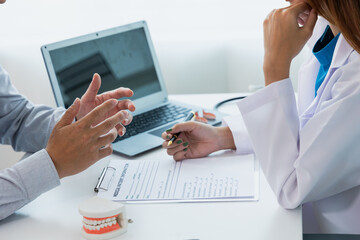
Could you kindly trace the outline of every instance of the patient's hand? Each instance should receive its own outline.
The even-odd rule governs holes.
[[[132,117],[127,110],[117,111],[118,101],[114,99],[110,99],[96,107],[85,116],[76,122],[72,123],[75,117],[78,113],[80,109],[80,99],[77,98],[73,104],[69,107],[59,122],[55,126],[50,136],[46,149],[52,160],[60,178],[75,174],[81,172],[100,159],[109,155],[112,153],[112,143],[118,135],[115,126],[124,121],[131,123]],[[99,123],[104,116],[108,116],[116,111],[116,113]]]
[[[81,119],[96,107],[110,99],[119,99],[125,97],[129,97],[133,96],[133,91],[128,88],[120,88],[97,95],[101,85],[101,79],[99,74],[95,73],[93,77],[92,81],[84,95],[81,98],[81,102],[79,111],[76,116],[77,120]],[[125,99],[127,100],[122,100],[117,103],[116,107],[99,118],[94,124],[95,125],[112,116],[122,110],[126,110],[135,111],[135,106],[131,100]],[[119,123],[116,127],[120,135],[123,135],[125,129]],[[128,123],[123,122],[126,126]]]

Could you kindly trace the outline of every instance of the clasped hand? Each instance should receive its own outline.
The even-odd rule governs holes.
[[[135,111],[134,103],[128,99],[119,101],[117,99],[124,97],[131,97],[133,94],[132,90],[125,88],[121,88],[98,95],[97,94],[100,88],[101,80],[99,75],[95,74],[89,87],[81,99],[77,98],[71,106],[67,110],[61,119],[55,126],[50,136],[46,149],[54,164],[60,178],[72,175],[81,172],[100,159],[109,155],[112,153],[112,144],[119,132],[120,136],[124,135],[126,130],[125,126],[131,123],[132,119],[132,115],[126,110]],[[77,121],[73,123],[75,117]]]

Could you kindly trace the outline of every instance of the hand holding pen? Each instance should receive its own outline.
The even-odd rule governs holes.
[[[195,113],[194,111],[190,111],[184,120],[184,122],[190,121],[194,119],[195,117]],[[178,137],[181,132],[177,132],[179,133],[174,133],[172,136],[172,137],[168,143],[168,146],[170,146]]]
[[[207,156],[211,153],[224,149],[235,149],[235,147],[232,134],[229,127],[216,127],[196,121],[187,121],[175,124],[172,128],[167,130],[161,135],[164,140],[162,146],[166,151],[168,155],[172,156],[175,161],[194,158],[199,158]],[[191,119],[191,114],[190,117],[186,119]],[[169,144],[170,140],[172,143]]]

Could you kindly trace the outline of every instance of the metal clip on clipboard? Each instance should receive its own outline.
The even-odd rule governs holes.
[[[113,167],[107,166],[109,167],[105,167],[102,172],[94,189],[95,192],[99,192],[99,189],[106,191],[107,191],[114,176],[116,169]],[[104,186],[106,183],[106,187]],[[111,171],[112,173],[112,174],[110,173]],[[103,180],[106,179],[105,181]]]

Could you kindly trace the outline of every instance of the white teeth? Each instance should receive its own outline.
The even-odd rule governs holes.
[[[113,225],[117,224],[117,220],[116,217],[112,217],[110,218],[99,220],[92,220],[84,218],[83,219],[83,225],[86,229],[93,230],[99,230],[103,228],[109,227]]]

